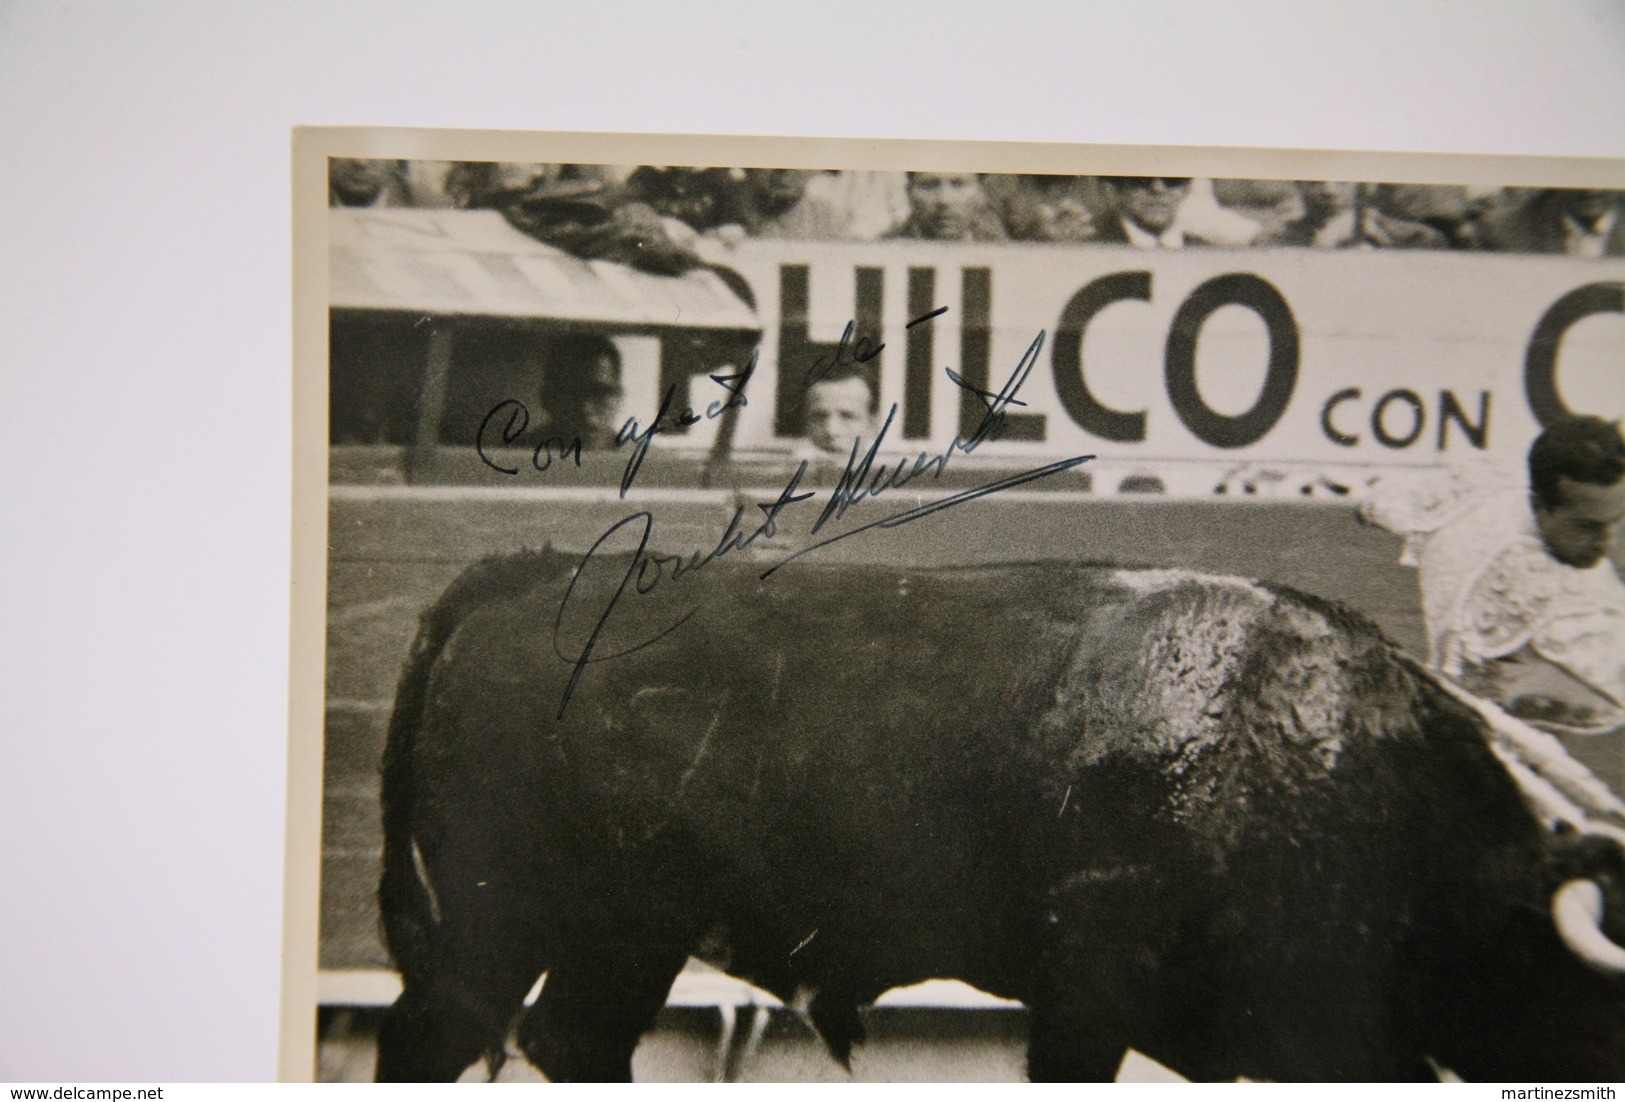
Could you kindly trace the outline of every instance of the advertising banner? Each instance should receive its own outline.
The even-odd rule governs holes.
[[[995,393],[1020,378],[1003,437],[986,445],[988,454],[1098,453],[1102,459],[1254,460],[1346,465],[1452,465],[1523,453],[1541,423],[1569,410],[1615,417],[1625,413],[1625,261],[1424,252],[1193,249],[1153,252],[1108,247],[891,242],[855,246],[748,240],[727,261],[748,282],[763,329],[760,363],[738,431],[738,445],[768,447],[797,435],[801,393],[825,370],[859,361],[878,378],[881,413],[897,406],[888,442],[898,448],[970,434],[987,406],[972,390]]]
[[[625,368],[617,422],[646,428],[666,408],[655,449],[713,450],[722,422],[706,410],[733,412],[726,449],[739,453],[784,451],[803,437],[806,388],[834,372],[863,374],[875,385],[884,452],[906,452],[972,438],[992,405],[1003,410],[999,432],[978,443],[975,461],[1094,454],[1100,471],[1122,464],[1156,474],[1170,492],[1210,493],[1217,479],[1260,463],[1309,471],[1517,462],[1541,425],[1566,412],[1625,415],[1625,260],[1417,251],[1198,248],[1150,251],[1107,245],[984,244],[894,240],[863,244],[757,239],[703,242],[707,264],[676,277],[569,255],[521,233],[494,211],[333,210],[329,301],[334,310],[456,320],[500,319],[613,336]],[[335,356],[335,377],[351,369]]]

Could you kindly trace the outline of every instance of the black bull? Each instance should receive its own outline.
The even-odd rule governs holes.
[[[381,898],[388,943],[405,984],[380,1033],[379,1078],[447,1080],[509,1037],[553,1080],[628,1079],[632,1052],[692,952],[787,999],[811,995],[810,1018],[840,1059],[863,1034],[858,1010],[891,986],[952,977],[1027,1005],[1031,1079],[1109,1079],[1130,1045],[1197,1079],[1428,1079],[1432,1060],[1470,1079],[1625,1079],[1625,980],[1596,973],[1565,949],[1550,918],[1553,888],[1579,875],[1603,884],[1613,941],[1620,941],[1625,859],[1612,841],[1545,830],[1487,747],[1483,723],[1347,609],[1293,592],[1235,579],[1054,564],[932,571],[797,564],[761,582],[750,563],[718,563],[639,593],[630,584],[594,636],[629,562],[596,560],[572,583],[578,559],[541,552],[475,565],[427,612],[400,686],[384,765],[385,867]],[[560,705],[589,639],[592,645],[561,718]],[[539,1000],[521,1014],[525,993],[547,972]]]

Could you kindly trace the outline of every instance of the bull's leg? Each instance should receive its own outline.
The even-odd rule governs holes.
[[[537,1002],[525,1013],[518,1030],[519,1047],[552,1082],[631,1082],[631,1058],[642,1034],[651,1027],[687,957],[686,949],[653,949],[628,946],[621,952],[594,951],[564,955],[549,971]]]
[[[465,890],[443,892],[444,920],[435,927],[435,943],[422,959],[403,964],[404,992],[386,1014],[379,1035],[377,1081],[451,1082],[485,1053],[499,1053],[528,990],[546,966],[543,938],[515,901],[527,898],[527,888],[503,890],[474,882]]]
[[[1302,942],[1313,935],[1308,929],[1295,947],[1277,942],[1231,951],[1234,970],[1223,985],[1223,995],[1206,1004],[1204,1050],[1185,1074],[1193,1078],[1227,1079],[1239,1076],[1281,1082],[1378,1082],[1423,1081],[1436,1078],[1428,1064],[1396,1041],[1381,980],[1392,973],[1388,957],[1359,953],[1353,934],[1340,938],[1338,944],[1307,953]],[[1185,1026],[1194,1033],[1198,1023],[1188,1020]]]
[[[1070,878],[1053,891],[1043,921],[1045,933],[1034,994],[1029,1000],[1028,1078],[1035,1082],[1111,1082],[1128,1048],[1148,1049],[1159,1028],[1158,960],[1174,936],[1170,908],[1159,904],[1156,889],[1144,873],[1116,869],[1086,871]]]
[[[1028,1079],[1033,1082],[1111,1082],[1129,1046],[1120,1031],[1110,1028],[1110,1023],[1100,1023],[1105,1029],[1075,1029],[1071,1022],[1057,1020],[1065,1015],[1036,1012],[1031,1016],[1027,1066]]]
[[[476,971],[443,971],[444,981],[410,984],[387,1012],[379,1033],[376,1078],[379,1082],[451,1082],[484,1053],[499,1050],[533,980],[537,970],[515,966],[498,975]]]

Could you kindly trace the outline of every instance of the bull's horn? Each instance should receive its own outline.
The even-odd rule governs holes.
[[[1553,896],[1552,908],[1555,925],[1565,945],[1590,967],[1605,974],[1625,976],[1625,949],[1611,941],[1602,931],[1603,897],[1601,887],[1592,879],[1576,879],[1563,884]]]

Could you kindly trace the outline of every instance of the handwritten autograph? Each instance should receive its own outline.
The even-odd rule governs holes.
[[[675,401],[676,383],[667,388],[655,417],[646,428],[640,429],[637,418],[629,418],[615,436],[616,447],[632,443],[633,449],[625,467],[619,494],[624,499],[643,464],[653,436],[671,427],[666,422]],[[711,401],[703,417],[686,407],[676,419],[676,425],[687,427],[706,419],[715,419],[730,410],[748,405],[744,390],[758,366],[759,351],[753,350],[745,367],[733,375],[710,375],[710,379],[729,393],[727,400]]]
[[[877,456],[898,411],[898,406],[893,404],[876,437],[860,458],[861,438],[855,439],[846,468],[811,531],[816,534],[829,520],[841,518],[850,506],[870,497],[877,497],[889,489],[898,488],[927,472],[940,479],[954,453],[973,453],[979,445],[1002,434],[1006,408],[1025,405],[1014,397],[1030,374],[1045,340],[1045,333],[1041,330],[1026,351],[1004,386],[998,392],[984,392],[974,387],[951,369],[947,369],[948,376],[959,387],[977,396],[986,407],[981,421],[968,439],[957,435],[949,446],[938,454],[918,453],[911,463],[907,458],[899,458],[894,469],[888,462],[875,469]]]
[[[511,445],[524,434],[530,423],[530,412],[525,404],[515,399],[505,399],[494,407],[482,421],[476,437],[476,452],[485,465],[501,473],[517,476],[519,468],[501,466],[486,451],[486,433],[503,413],[507,413],[507,420],[500,433],[502,445]],[[578,435],[569,441],[556,436],[543,439],[533,450],[531,462],[535,470],[545,473],[557,458],[561,463],[573,458],[576,466],[581,467],[583,442]]]
[[[666,390],[655,417],[643,428],[636,417],[629,417],[616,434],[614,446],[632,445],[620,485],[620,496],[624,499],[640,471],[653,437],[672,428],[671,416],[678,386],[674,383]],[[503,466],[486,450],[496,444],[487,438],[494,425],[506,414],[507,419],[497,434],[503,446],[511,445],[524,434],[530,423],[530,409],[517,399],[506,399],[497,404],[483,419],[475,440],[476,453],[486,466],[503,474],[518,475],[518,468]],[[710,402],[702,416],[689,406],[676,415],[675,426],[686,427],[717,417],[748,404],[744,391],[758,364],[760,350],[754,350],[744,368],[737,373],[709,375],[710,379],[727,392],[728,397]],[[537,445],[532,455],[532,466],[539,472],[548,471],[555,459],[562,461],[573,459],[577,467],[581,467],[583,443],[579,436],[567,442],[558,437],[549,437]]]
[[[644,641],[610,653],[597,653],[598,640],[629,587],[636,594],[648,594],[664,581],[675,581],[776,533],[787,511],[817,496],[814,492],[799,490],[809,464],[802,460],[774,502],[757,505],[764,517],[751,528],[747,505],[737,507],[715,546],[682,556],[650,552],[655,517],[647,511],[634,512],[606,529],[584,555],[560,603],[554,624],[554,654],[574,667],[560,700],[559,717],[563,715],[586,667],[632,654],[670,636],[699,610],[698,604]],[[862,439],[855,440],[845,468],[808,533],[814,535],[862,500],[879,497],[927,473],[939,479],[955,454],[968,454],[1002,434],[1007,408],[1024,404],[1015,397],[1033,369],[1047,336],[1040,330],[1005,383],[996,391],[980,391],[951,370],[947,372],[956,385],[978,397],[985,407],[983,417],[969,437],[957,436],[941,453],[922,451],[910,458],[879,462],[880,450],[898,410],[895,404],[872,442],[864,449]],[[1031,469],[851,528],[801,547],[768,566],[759,576],[764,579],[802,556],[865,532],[894,529],[978,499],[1073,469],[1095,458],[1084,454]],[[621,532],[637,533],[636,547],[616,587],[602,607],[586,610],[593,628],[577,652],[566,654],[560,638],[564,621],[577,600],[576,585],[596,556]],[[744,405],[743,388],[755,366],[755,356],[741,376],[711,378],[723,385],[723,378],[739,382],[730,399]],[[673,394],[669,391],[661,410],[641,439],[642,450],[666,413]],[[635,476],[636,468],[630,460],[622,494]]]

